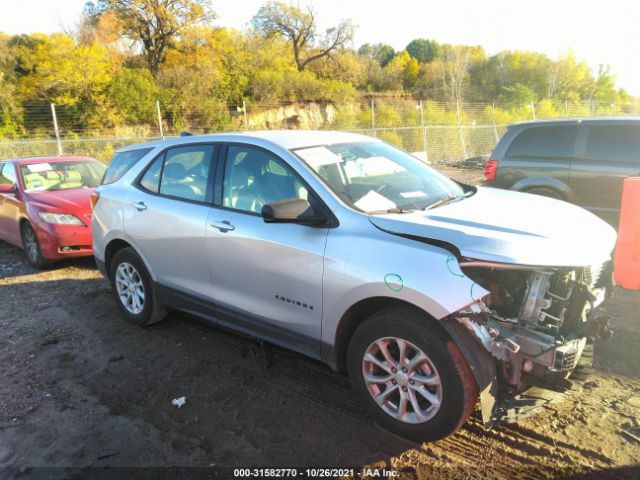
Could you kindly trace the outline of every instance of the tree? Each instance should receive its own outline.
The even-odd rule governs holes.
[[[515,84],[508,86],[503,87],[504,92],[504,96],[507,101],[515,105],[519,105],[528,104],[536,101],[537,100],[535,92],[528,86],[520,83],[515,83]]]
[[[308,64],[325,57],[331,57],[332,53],[345,47],[353,39],[354,27],[350,20],[343,20],[335,27],[330,28],[322,35],[317,32],[316,20],[313,9],[309,7],[303,10],[295,6],[291,6],[279,1],[270,1],[262,6],[252,20],[252,25],[255,30],[266,37],[280,36],[288,40],[292,47],[295,64],[298,71],[302,72]]]
[[[209,0],[97,0],[86,4],[85,8],[90,17],[97,23],[102,15],[113,13],[119,21],[125,35],[135,41],[141,42],[150,71],[156,78],[160,65],[165,61],[166,51],[183,31],[194,25],[212,20],[215,16],[211,9]]]
[[[600,64],[598,70],[598,76],[594,85],[593,97],[596,101],[609,104],[612,104],[616,102],[618,98],[618,92],[615,83],[615,76],[611,74],[609,65],[604,65]]]
[[[458,105],[462,100],[464,90],[468,77],[469,68],[471,63],[472,52],[472,48],[467,46],[449,45],[444,45],[440,62],[442,67],[441,74],[441,79],[444,92],[446,97],[452,102]]]
[[[390,78],[393,83],[393,88],[399,90],[412,88],[416,82],[420,69],[418,61],[410,56],[405,50],[396,55],[393,59],[384,69],[385,72]]]
[[[440,55],[440,45],[435,40],[421,39],[415,39],[409,43],[405,49],[410,56],[421,63],[430,63]]]
[[[395,57],[396,53],[392,46],[380,43],[372,45],[367,43],[361,46],[358,50],[358,55],[377,61],[381,67],[384,67]]]
[[[156,100],[158,96],[158,88],[148,69],[137,69],[123,68],[108,88],[108,93],[122,119],[129,124],[140,124],[153,121],[156,110]]]
[[[562,101],[576,102],[582,99],[591,99],[595,81],[587,63],[583,61],[578,62],[573,51],[569,51],[564,54],[554,63],[550,67],[548,73],[548,97],[554,97]]]

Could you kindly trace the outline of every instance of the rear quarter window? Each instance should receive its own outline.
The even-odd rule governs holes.
[[[127,173],[139,160],[152,150],[152,148],[146,148],[144,149],[130,150],[116,153],[108,166],[101,183],[103,185],[114,183]]]
[[[613,125],[595,125],[589,126],[586,154],[586,159],[591,160],[609,162],[635,163],[640,165],[640,125]]]
[[[577,125],[552,125],[554,126],[534,127],[526,128],[516,135],[507,152],[507,157],[554,158],[569,158],[573,157],[577,129]]]

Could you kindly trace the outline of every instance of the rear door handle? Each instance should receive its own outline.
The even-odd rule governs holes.
[[[219,230],[222,232],[231,231],[235,230],[235,228],[229,221],[225,220],[221,221],[213,221],[209,223],[210,226]]]
[[[139,211],[143,211],[147,209],[148,208],[144,202],[135,202],[130,204]]]

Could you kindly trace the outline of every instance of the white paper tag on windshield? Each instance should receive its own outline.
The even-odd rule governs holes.
[[[404,192],[400,193],[400,196],[404,198],[422,198],[427,197],[426,193],[422,191],[413,191],[411,192]]]
[[[396,208],[396,204],[392,201],[386,197],[378,193],[371,189],[370,191],[353,204],[363,211],[371,212],[372,211],[382,211],[390,209]]]
[[[296,153],[315,170],[322,166],[333,164],[337,164],[342,162],[342,158],[325,147],[314,147],[312,148],[308,148],[296,150]]]
[[[26,166],[31,173],[36,173],[40,172],[49,171],[53,169],[49,163],[38,163],[36,164],[30,164],[26,165]]]

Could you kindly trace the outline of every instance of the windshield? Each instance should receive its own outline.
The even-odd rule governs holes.
[[[295,153],[317,173],[340,198],[350,206],[369,213],[381,213],[399,211],[425,209],[439,202],[463,196],[465,191],[457,184],[416,158],[388,144],[381,142],[348,143],[296,149]]]
[[[33,163],[20,166],[20,171],[25,189],[25,191],[50,191],[75,189],[98,186],[106,168],[101,162],[86,160],[86,161],[60,162],[50,162],[44,161],[40,163]]]

